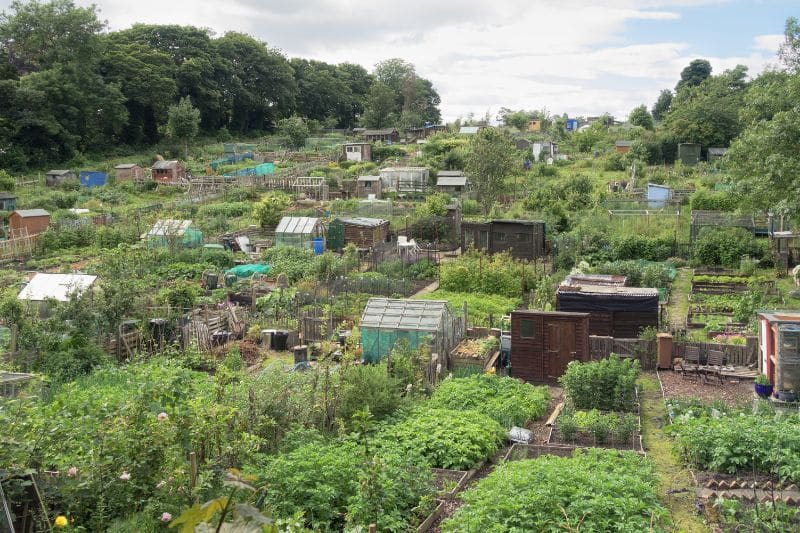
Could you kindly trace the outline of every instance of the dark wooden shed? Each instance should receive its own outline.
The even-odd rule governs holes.
[[[613,286],[585,285],[577,286],[561,285],[556,294],[556,310],[567,312],[584,312],[590,314],[589,335],[608,336],[618,338],[638,338],[641,329],[645,327],[657,327],[659,319],[659,294],[657,289]]]
[[[59,186],[68,180],[77,178],[76,177],[75,173],[69,170],[51,170],[45,174],[45,182],[46,186],[51,187]]]
[[[376,142],[383,142],[389,144],[398,142],[400,137],[398,130],[393,128],[387,129],[365,130],[363,134],[365,141],[369,143]]]
[[[486,251],[491,254],[507,251],[515,258],[530,260],[543,257],[547,255],[545,236],[545,225],[544,221],[520,220],[493,220],[486,222],[462,222],[461,229],[461,246],[463,251],[471,247]]]
[[[373,218],[355,217],[357,218],[337,218],[330,223],[328,229],[328,248],[336,250],[340,250],[346,245],[352,243],[357,247],[363,249],[370,248],[385,241],[387,237],[389,225],[388,220]]]
[[[529,311],[513,311],[511,315],[511,342],[510,375],[528,381],[541,382],[554,381],[563,374],[570,360],[586,361],[590,359],[588,334],[590,314],[584,313]]]

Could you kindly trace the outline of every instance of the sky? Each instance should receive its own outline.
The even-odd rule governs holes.
[[[776,55],[787,16],[800,16],[800,3],[796,0],[408,0],[136,0],[75,1],[80,5],[95,4],[111,30],[125,28],[136,22],[193,25],[212,29],[218,35],[232,30],[250,34],[290,57],[303,57],[336,63],[355,62],[370,70],[380,60],[399,56],[414,64],[419,75],[431,80],[441,96],[443,117],[447,122],[470,114],[495,116],[501,107],[516,109],[547,109],[550,113],[574,116],[598,115],[607,112],[621,119],[642,102],[651,108],[661,89],[674,87],[682,70],[693,58],[707,58],[717,73],[741,63],[749,67],[751,77],[777,62]],[[0,11],[7,8],[11,0],[0,0]]]

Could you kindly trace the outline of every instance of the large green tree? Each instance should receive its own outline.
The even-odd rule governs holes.
[[[201,118],[200,112],[192,103],[189,97],[183,97],[178,104],[170,107],[168,111],[168,122],[167,126],[170,137],[176,142],[183,144],[184,148],[184,154],[188,156],[188,145],[197,135]]]
[[[695,59],[686,67],[682,70],[680,79],[676,86],[676,92],[686,88],[696,87],[711,76],[712,70],[710,62],[704,59]]]
[[[631,112],[628,119],[629,123],[635,126],[639,126],[647,130],[652,130],[654,127],[654,123],[652,115],[648,111],[646,106],[643,103],[642,105],[635,107]]]
[[[672,91],[668,89],[663,89],[660,93],[658,98],[652,109],[652,116],[655,121],[661,121],[671,107],[673,96]]]
[[[513,138],[507,133],[494,128],[485,128],[478,133],[470,143],[470,151],[467,161],[466,171],[472,186],[483,209],[483,214],[487,215],[496,201],[507,188],[506,179],[512,175],[518,162]]]

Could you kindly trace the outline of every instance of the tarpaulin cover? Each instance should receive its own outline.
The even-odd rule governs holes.
[[[250,277],[256,274],[267,274],[271,269],[270,265],[260,264],[248,264],[246,265],[239,265],[228,270],[224,273],[235,275],[240,278],[245,278]]]
[[[602,311],[651,312],[658,310],[659,297],[657,293],[653,295],[600,294],[561,291],[557,292],[557,311],[572,311],[581,312]]]

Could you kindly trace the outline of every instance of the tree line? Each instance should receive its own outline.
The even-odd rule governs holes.
[[[354,63],[333,64],[301,58],[289,58],[263,42],[242,33],[230,32],[218,37],[206,29],[189,26],[138,24],[120,31],[107,32],[107,23],[99,19],[95,6],[79,7],[69,0],[35,1],[12,1],[10,9],[0,15],[0,167],[18,170],[66,161],[80,153],[101,153],[120,146],[143,147],[159,143],[166,134],[170,108],[185,98],[200,112],[199,130],[208,135],[257,135],[274,130],[279,120],[294,116],[329,128],[413,126],[440,121],[440,97],[430,81],[418,76],[413,65],[399,58],[379,62],[372,73]]]

